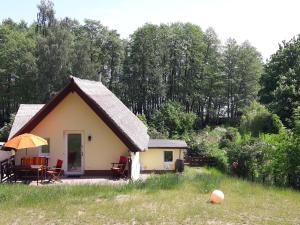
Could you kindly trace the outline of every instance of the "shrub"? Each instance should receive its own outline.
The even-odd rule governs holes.
[[[240,128],[242,134],[249,133],[253,136],[257,137],[262,133],[269,133],[278,134],[283,127],[283,125],[278,116],[274,114],[272,114],[263,106],[256,102],[253,102],[251,106],[247,108],[246,109],[244,114],[241,119]]]
[[[232,172],[242,177],[248,178],[254,181],[258,179],[259,175],[259,166],[262,165],[263,157],[263,153],[262,149],[265,147],[263,142],[261,142],[257,139],[250,139],[252,140],[246,142],[241,145],[235,145],[228,149],[228,156],[230,165],[233,165],[233,163],[238,163],[238,166],[232,168]]]
[[[208,128],[201,132],[200,133],[191,135],[189,141],[188,139],[188,144],[189,148],[187,152],[188,157],[189,156],[203,156],[203,155],[215,158],[216,163],[216,167],[224,171],[228,169],[228,167],[227,152],[225,150],[218,148],[220,140],[222,140],[223,136],[226,135],[227,131],[230,133],[230,132],[234,133],[238,130],[232,128],[232,130],[230,127],[228,131],[226,128],[219,127],[217,127],[211,130],[209,129]]]
[[[219,147],[221,148],[225,148],[230,146],[232,144],[230,143],[236,142],[240,137],[240,133],[239,135],[238,129],[232,127],[228,127],[226,132],[222,137],[219,143]]]
[[[288,184],[293,187],[300,190],[300,141],[298,137],[294,142],[294,143],[291,147],[287,149],[287,174]]]
[[[220,169],[222,171],[228,171],[228,159],[227,152],[225,150],[217,148],[216,146],[210,146],[208,154],[215,159],[216,163],[216,168]]]

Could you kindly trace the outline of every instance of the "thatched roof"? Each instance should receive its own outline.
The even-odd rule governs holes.
[[[99,107],[103,110],[119,130],[132,142],[133,142],[140,151],[147,149],[149,137],[147,133],[147,128],[142,121],[123,104],[113,93],[100,82],[85,80],[73,77],[74,82],[78,85],[80,89],[96,102]]]
[[[63,100],[66,95],[73,91],[75,91],[95,112],[116,134],[127,146],[130,151],[142,151],[147,149],[149,138],[146,126],[109,90],[100,82],[80,79],[72,76],[69,84],[48,103],[43,108],[41,104],[39,109],[36,105],[21,105],[17,113],[15,121],[9,137],[13,137],[22,133],[29,132],[60,102]],[[24,110],[23,107],[26,107],[26,116],[22,116]]]
[[[150,139],[148,144],[148,148],[186,148],[188,147],[185,141],[183,140],[177,140],[159,139]]]
[[[21,104],[16,114],[8,139],[9,139],[15,135],[33,116],[45,105],[43,104]]]

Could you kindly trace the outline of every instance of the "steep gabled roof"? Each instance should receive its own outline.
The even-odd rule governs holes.
[[[184,149],[188,147],[185,141],[183,140],[178,140],[160,139],[150,139],[148,144],[148,148],[180,148]]]
[[[16,114],[8,139],[12,138],[33,116],[45,105],[43,104],[21,104]]]
[[[149,137],[147,133],[147,129],[145,125],[109,90],[100,82],[80,79],[72,76],[71,75],[69,84],[48,103],[41,108],[30,117],[27,117],[28,119],[24,125],[24,119],[22,123],[14,123],[10,134],[10,138],[23,133],[29,132],[61,102],[68,93],[72,92],[76,92],[94,111],[128,147],[130,151],[144,151],[148,146]],[[19,114],[20,108],[15,118],[19,118]]]

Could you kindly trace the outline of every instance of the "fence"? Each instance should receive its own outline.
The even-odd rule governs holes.
[[[193,167],[204,166],[216,166],[216,159],[214,157],[206,156],[199,156],[195,157],[187,156],[185,158],[185,163],[186,163]]]
[[[11,180],[14,176],[14,169],[13,169],[15,164],[15,160],[14,156],[11,157],[2,161],[0,161],[0,183],[7,182]]]

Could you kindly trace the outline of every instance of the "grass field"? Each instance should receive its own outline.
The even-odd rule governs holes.
[[[92,185],[80,186],[44,186],[37,187],[21,185],[0,185],[0,224],[132,224],[277,224],[300,224],[300,192],[289,190],[263,186],[223,175],[217,171],[213,170],[187,168],[184,175],[169,174],[152,176],[144,183],[139,182],[117,187]],[[208,202],[211,191],[216,188],[221,189],[225,194],[225,201],[221,204],[215,205]]]

